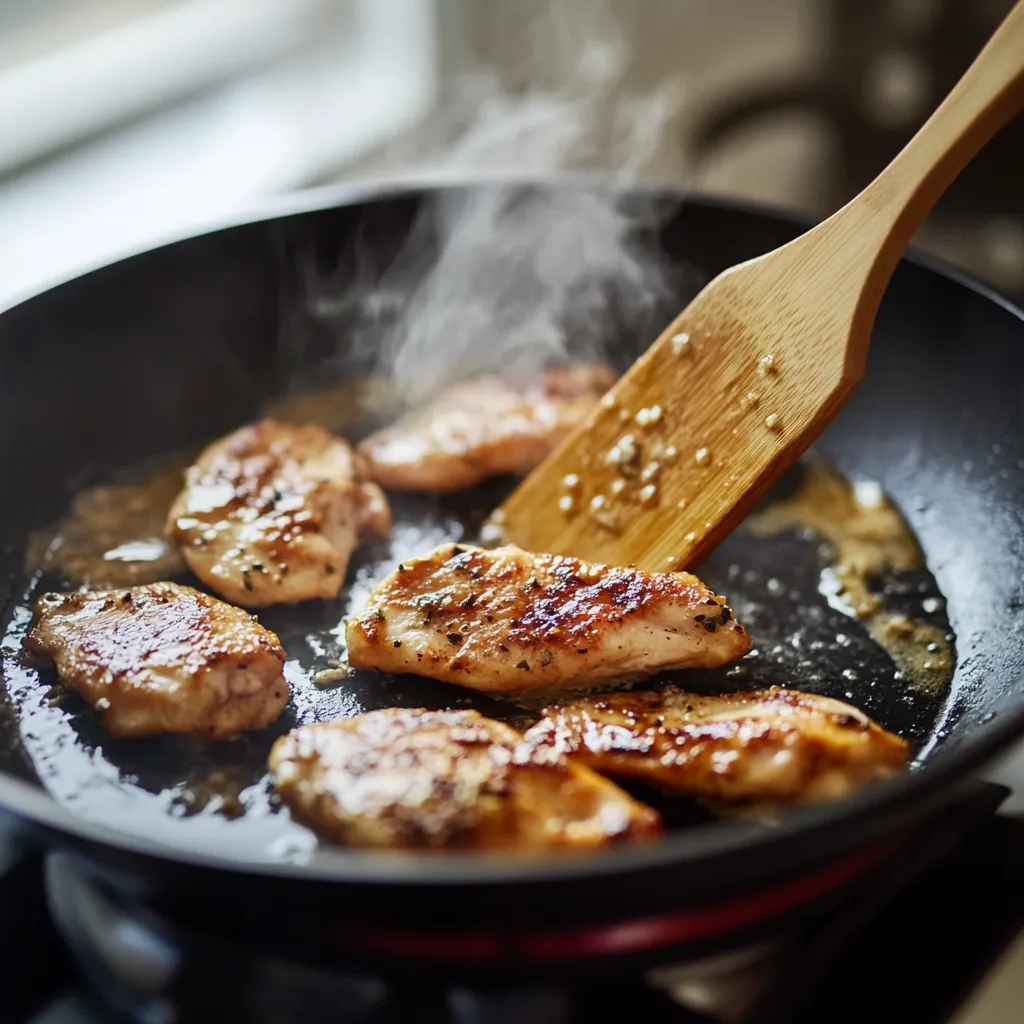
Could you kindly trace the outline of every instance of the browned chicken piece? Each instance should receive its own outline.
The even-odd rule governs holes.
[[[863,787],[902,774],[906,769],[908,746],[903,739],[883,729],[857,709],[831,698],[779,688],[704,697],[670,687],[660,691],[604,694],[546,709],[541,720],[527,732],[527,740],[566,754],[597,771],[617,777],[637,779],[712,802],[765,804],[828,801],[842,798]]]
[[[337,596],[353,550],[361,540],[388,533],[391,517],[382,490],[367,479],[363,463],[347,442],[314,425],[296,426],[266,419],[242,428],[210,445],[187,472],[185,487],[171,509],[167,529],[181,549],[189,568],[200,580],[228,600],[248,608]]]
[[[573,558],[529,553],[513,546],[489,550],[447,543],[428,555],[403,563],[373,590],[364,609],[347,622],[346,634],[350,666],[422,675],[477,690],[511,693],[591,686],[610,679],[638,678],[667,669],[720,666],[745,655],[751,640],[723,600],[688,573],[657,573],[585,563]]]
[[[367,459],[373,479],[386,488],[437,493],[459,491],[498,474],[526,474],[584,419],[617,378],[613,369],[605,364],[594,363],[553,370],[520,382],[489,376],[453,385],[428,405],[366,439],[358,449]]]
[[[434,712],[418,709],[387,709],[299,728],[275,742],[269,764],[280,795],[300,819],[330,841],[357,846],[392,848],[513,848],[521,850],[599,847],[618,840],[651,838],[662,830],[659,816],[607,780],[551,750],[537,751],[509,726],[468,710]]]
[[[283,675],[284,651],[277,636],[257,623],[252,615],[191,588],[162,582],[121,590],[45,594],[36,604],[38,620],[26,642],[30,650],[52,656],[61,679],[99,711],[104,726],[116,737],[135,737],[161,733],[186,733],[209,739],[224,739],[241,732],[263,728],[277,719],[288,701],[289,687]]]

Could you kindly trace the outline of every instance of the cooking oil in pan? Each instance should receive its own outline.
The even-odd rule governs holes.
[[[183,458],[149,475],[82,493],[62,523],[31,540],[23,600],[8,615],[2,642],[8,698],[16,713],[18,737],[41,782],[59,802],[80,815],[178,847],[206,848],[236,858],[260,861],[323,856],[312,836],[278,808],[266,774],[266,757],[275,738],[296,725],[390,706],[473,707],[523,726],[530,714],[504,702],[423,679],[347,671],[343,622],[361,606],[374,583],[396,564],[449,540],[477,541],[487,514],[509,490],[506,480],[442,499],[392,494],[393,536],[355,553],[344,592],[335,600],[261,610],[260,621],[279,635],[289,656],[285,668],[293,696],[282,718],[268,730],[216,745],[181,736],[117,741],[103,731],[90,707],[59,685],[52,667],[26,659],[22,649],[34,599],[46,589],[121,586],[170,578],[197,585],[162,536],[162,526],[188,460]],[[696,571],[730,603],[753,637],[754,648],[742,662],[724,670],[687,672],[661,677],[702,693],[783,685],[848,700],[919,748],[931,735],[955,666],[955,648],[941,597],[914,535],[894,505],[874,486],[847,480],[813,456],[795,468],[763,506]],[[657,801],[671,823],[680,824],[702,819],[685,800]]]

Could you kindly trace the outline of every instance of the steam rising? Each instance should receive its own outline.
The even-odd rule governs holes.
[[[447,179],[472,181],[483,174],[493,182],[469,191],[443,191],[421,211],[400,253],[382,268],[373,252],[350,253],[332,283],[306,273],[314,313],[338,324],[339,341],[371,360],[376,372],[391,377],[405,403],[419,404],[449,382],[486,372],[525,373],[568,360],[611,356],[624,333],[654,335],[674,309],[664,303],[677,291],[653,234],[663,214],[655,202],[634,193],[626,199],[618,189],[648,177],[672,142],[669,127],[682,102],[677,85],[639,94],[625,88],[630,52],[607,7],[593,2],[582,5],[556,3],[529,23],[521,51],[542,65],[528,70],[532,88],[511,89],[493,69],[469,68],[457,76],[438,120],[419,141],[420,166]],[[584,171],[609,183],[604,189],[569,183],[553,189],[494,184],[494,173],[531,180]],[[506,39],[509,26],[497,24],[496,34]],[[560,80],[543,85],[554,69]]]

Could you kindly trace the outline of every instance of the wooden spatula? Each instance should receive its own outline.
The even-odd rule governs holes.
[[[899,155],[861,194],[825,221],[784,247],[725,271],[706,286],[606,396],[593,416],[518,487],[495,516],[508,539],[523,548],[654,570],[677,569],[697,563],[727,535],[784,470],[806,450],[839,411],[862,378],[876,309],[894,268],[924,216],[968,161],[1024,104],[1024,4],[1018,3],[951,93]]]

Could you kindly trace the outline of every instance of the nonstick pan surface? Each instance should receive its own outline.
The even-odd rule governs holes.
[[[335,688],[317,689],[309,678],[337,655],[337,625],[383,567],[447,538],[466,538],[510,484],[504,480],[452,499],[397,498],[395,538],[358,554],[346,597],[292,609],[269,609],[260,616],[285,642],[295,697],[281,722],[269,734],[215,747],[179,739],[111,742],[80,702],[50,708],[43,697],[54,676],[20,657],[27,592],[58,581],[27,578],[23,569],[27,534],[61,515],[78,489],[193,448],[259,415],[275,397],[357,380],[376,370],[358,313],[337,300],[350,282],[380,274],[415,247],[425,266],[431,261],[431,204],[469,202],[494,184],[352,196],[321,194],[259,219],[143,253],[59,286],[0,315],[0,463],[7,486],[2,503],[5,717],[0,802],[20,819],[106,863],[150,875],[202,868],[218,877],[291,879],[420,889],[472,883],[482,892],[530,884],[559,885],[562,899],[573,899],[572,880],[632,879],[614,890],[635,905],[642,881],[683,897],[704,896],[853,850],[908,826],[956,792],[959,784],[1017,735],[1024,723],[1024,328],[1020,314],[974,285],[913,260],[900,265],[880,311],[866,380],[817,448],[846,474],[877,480],[894,499],[922,542],[929,570],[913,577],[877,581],[896,601],[927,602],[934,622],[953,633],[959,661],[951,686],[938,696],[909,691],[860,627],[817,593],[820,554],[815,540],[794,534],[759,542],[739,532],[700,570],[747,614],[759,653],[742,676],[689,674],[684,685],[710,691],[779,682],[848,699],[912,741],[919,765],[910,777],[835,806],[796,811],[772,827],[750,821],[707,822],[679,803],[666,808],[673,826],[663,843],[580,858],[379,855],[319,847],[273,811],[262,768],[272,738],[295,723],[388,706],[471,706],[508,718],[508,706],[423,680],[359,676]],[[667,193],[632,193],[621,208],[637,210],[636,243],[657,252],[667,271],[668,292],[641,317],[619,318],[610,354],[623,369],[703,282],[725,267],[782,244],[801,229],[783,215]],[[554,204],[581,184],[515,186],[514,195]],[[228,791],[251,811],[234,819],[202,796]]]

